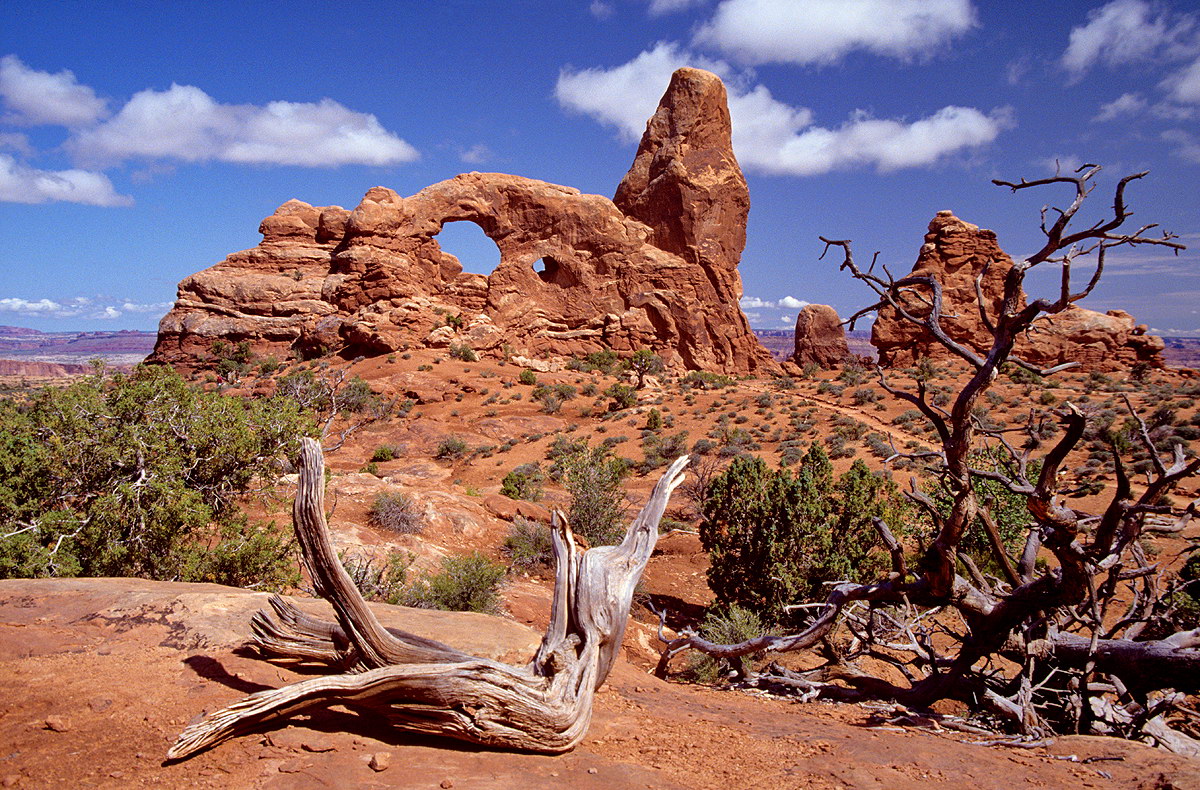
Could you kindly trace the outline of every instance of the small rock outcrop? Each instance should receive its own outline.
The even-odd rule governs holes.
[[[939,211],[932,221],[912,273],[936,276],[943,288],[943,326],[950,337],[983,353],[990,347],[992,338],[979,315],[975,281],[987,267],[980,288],[989,315],[995,315],[1000,308],[1005,275],[1013,264],[1011,258],[1000,248],[994,232],[965,222],[948,211]],[[1100,313],[1072,305],[1062,312],[1039,319],[1029,333],[1018,341],[1013,353],[1034,365],[1048,367],[1076,360],[1082,370],[1109,371],[1127,369],[1140,362],[1159,368],[1164,367],[1162,339],[1151,335],[1126,312],[1117,310]],[[944,358],[951,355],[924,330],[902,319],[893,308],[882,308],[873,326],[871,342],[879,350],[879,363],[885,367],[906,367],[925,357]],[[917,298],[909,296],[905,308],[917,315],[928,312]]]
[[[472,172],[431,186],[408,198],[383,187],[372,188],[352,211],[289,200],[260,225],[263,242],[181,282],[175,307],[163,318],[152,360],[192,369],[210,360],[213,341],[249,342],[259,355],[376,355],[409,347],[466,344],[478,353],[543,358],[610,349],[629,352],[646,347],[661,355],[669,366],[741,374],[779,368],[757,341],[737,304],[742,292],[737,266],[744,244],[749,201],[745,181],[732,152],[725,87],[715,75],[695,69],[677,70],[641,142],[631,170],[618,189],[615,202],[571,188],[511,175]],[[500,249],[500,265],[488,276],[463,272],[460,261],[440,248],[435,238],[447,222],[474,221]]]
[[[801,366],[812,364],[824,369],[836,368],[851,357],[844,329],[835,310],[827,305],[810,304],[803,307],[798,314],[795,328],[793,362]]]

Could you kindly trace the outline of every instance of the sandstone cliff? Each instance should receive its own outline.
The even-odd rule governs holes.
[[[739,374],[779,368],[754,337],[737,304],[742,292],[737,266],[745,241],[748,191],[732,150],[725,87],[715,75],[695,69],[677,70],[641,142],[633,166],[617,191],[616,202],[571,188],[511,175],[472,172],[431,186],[408,198],[382,187],[372,188],[352,211],[289,200],[260,225],[263,242],[181,282],[175,307],[163,318],[152,360],[188,368],[205,364],[215,340],[249,341],[257,353],[283,357],[294,351],[311,356],[335,350],[345,356],[376,355],[414,346],[466,344],[477,352],[532,357],[567,356],[609,348],[621,351],[652,348],[671,366]],[[459,260],[441,250],[435,238],[447,222],[474,221],[500,249],[500,265],[488,276],[463,272]]]
[[[992,340],[978,312],[975,281],[987,267],[980,287],[989,315],[996,315],[1002,298],[1004,277],[1013,264],[1011,259],[1000,247],[993,232],[961,220],[948,211],[939,211],[932,221],[912,273],[933,275],[943,286],[943,326],[950,337],[983,352],[989,348]],[[1058,314],[1039,319],[1032,330],[1016,344],[1014,354],[1042,368],[1077,360],[1082,370],[1110,371],[1128,368],[1139,362],[1163,368],[1163,340],[1151,335],[1126,312],[1114,309],[1104,314],[1074,306]],[[900,318],[893,308],[882,309],[873,326],[871,342],[878,349],[880,364],[886,367],[908,366],[923,357],[943,358],[951,355],[924,330]],[[906,308],[918,315],[928,312],[911,296]]]

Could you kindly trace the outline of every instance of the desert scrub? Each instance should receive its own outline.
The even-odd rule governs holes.
[[[512,567],[520,569],[530,569],[550,566],[552,559],[552,539],[549,527],[542,523],[530,520],[518,515],[514,519],[503,545],[503,552],[507,556]]]
[[[455,436],[450,436],[443,439],[439,444],[435,452],[435,458],[442,460],[456,460],[466,455],[469,449],[467,443],[459,437]]]
[[[505,567],[476,550],[468,555],[444,557],[439,572],[419,578],[405,593],[400,603],[412,607],[453,611],[468,611],[482,613],[495,613],[499,611],[499,590],[506,571]]]
[[[717,605],[708,607],[699,629],[701,636],[719,644],[736,644],[759,636],[767,632],[767,624],[752,610],[733,604]],[[735,659],[736,664],[722,659],[715,659],[702,653],[692,653],[685,675],[688,680],[702,684],[715,684],[731,671],[741,673],[745,661],[761,661],[765,654],[757,653]]]
[[[397,457],[397,448],[393,445],[384,444],[376,447],[370,460],[373,462],[385,462],[393,460]]]
[[[338,554],[340,561],[357,588],[369,600],[380,601],[394,605],[403,603],[407,590],[408,573],[415,556],[407,552],[391,552],[383,559],[364,554],[343,552]]]
[[[537,384],[538,380],[536,375],[533,370],[525,369],[518,376],[518,382],[523,385],[533,386]]]
[[[449,348],[449,353],[451,357],[465,362],[474,362],[478,361],[478,356],[474,350],[467,344],[451,344]]]
[[[290,398],[248,399],[222,396],[190,385],[168,366],[140,366],[128,375],[99,372],[63,388],[46,388],[21,401],[0,397],[0,526],[0,577],[129,576],[275,589],[295,581],[291,536],[271,524],[251,522],[240,508],[244,497],[274,478],[296,449],[296,437],[315,433],[315,425]]]
[[[536,502],[542,498],[545,475],[539,463],[527,463],[519,465],[509,472],[502,481],[500,493],[509,498]]]
[[[423,519],[420,511],[410,498],[399,492],[383,492],[375,497],[368,511],[368,523],[374,527],[402,534],[418,534],[424,529]]]

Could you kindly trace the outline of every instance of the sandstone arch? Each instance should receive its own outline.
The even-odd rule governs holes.
[[[500,173],[465,173],[404,197],[385,187],[371,188],[353,211],[290,200],[262,223],[263,242],[181,282],[176,305],[162,321],[153,360],[185,367],[202,367],[214,339],[249,340],[262,352],[280,355],[293,346],[337,349],[348,356],[377,354],[428,342],[439,312],[452,311],[470,320],[460,340],[487,354],[506,345],[527,356],[566,356],[608,348],[626,352],[647,347],[671,365],[740,374],[779,370],[767,351],[758,343],[738,305],[742,290],[737,267],[744,244],[749,200],[744,178],[733,154],[724,86],[716,76],[693,68],[676,71],[614,200],[542,181]],[[487,276],[463,272],[460,261],[441,249],[435,238],[447,222],[473,221],[500,249],[500,264]],[[553,274],[540,277],[533,264],[552,260]]]

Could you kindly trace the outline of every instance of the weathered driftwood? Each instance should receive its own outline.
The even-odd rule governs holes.
[[[590,721],[594,691],[604,682],[620,649],[635,587],[656,544],[658,524],[673,489],[682,482],[687,456],[673,462],[619,544],[579,552],[567,521],[556,512],[552,529],[556,576],[550,625],[531,663],[522,668],[468,655],[440,643],[381,625],[341,565],[328,536],[323,504],[324,466],[319,444],[306,438],[301,451],[299,488],[293,511],[295,530],[317,591],[334,606],[338,623],[326,622],[303,613],[279,597],[272,598],[273,612],[260,612],[253,621],[254,643],[270,654],[330,662],[350,671],[253,694],[184,729],[167,758],[179,760],[255,726],[309,709],[341,704],[385,713],[396,726],[417,732],[438,734],[485,745],[549,753],[568,751],[583,739]]]

